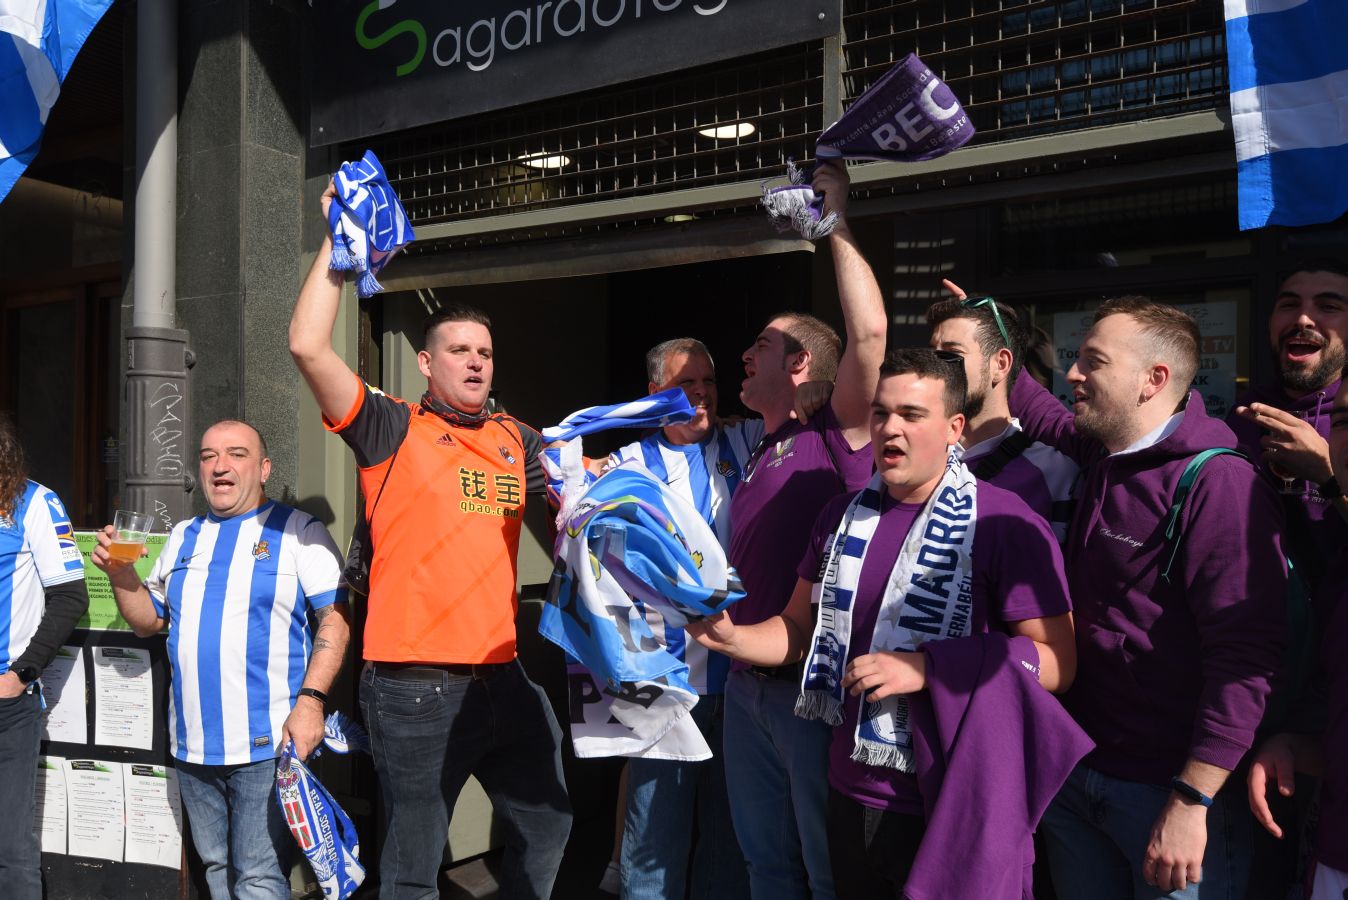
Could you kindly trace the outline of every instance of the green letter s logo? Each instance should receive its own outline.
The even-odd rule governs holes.
[[[419,65],[424,57],[427,43],[426,33],[420,23],[414,20],[402,20],[379,35],[370,38],[365,32],[365,23],[375,11],[390,7],[397,0],[372,0],[360,13],[355,23],[356,41],[363,49],[372,50],[379,48],[399,34],[408,33],[413,34],[417,40],[417,49],[412,59],[398,66],[395,71],[396,76],[401,77],[414,71]]]

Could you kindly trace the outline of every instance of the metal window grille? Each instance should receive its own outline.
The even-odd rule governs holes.
[[[716,65],[371,139],[361,143],[375,149],[415,225],[779,176],[787,159],[812,156],[813,138],[822,130],[823,55],[820,41]],[[752,124],[752,133],[727,132],[718,137],[711,129],[728,128],[740,123]]]
[[[976,141],[987,142],[1214,108],[1228,95],[1222,5],[1198,0],[844,0],[844,94],[848,103],[906,53],[915,52],[956,91],[979,131]]]

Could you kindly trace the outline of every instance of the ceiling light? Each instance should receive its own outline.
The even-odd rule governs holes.
[[[728,124],[699,129],[698,134],[708,138],[726,140],[746,137],[754,133],[756,129],[751,122],[737,122]]]
[[[696,215],[687,213],[670,214],[664,217],[663,222],[670,224],[674,224],[694,221],[698,218]]]
[[[572,163],[571,157],[561,154],[550,155],[542,154],[518,157],[516,161],[521,164],[535,169],[560,169]]]

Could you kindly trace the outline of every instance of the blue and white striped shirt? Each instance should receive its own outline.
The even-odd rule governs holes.
[[[340,585],[342,559],[326,528],[309,514],[269,501],[253,512],[223,519],[210,515],[180,522],[174,528],[146,583],[159,615],[168,621],[168,653],[172,675],[169,718],[171,752],[177,760],[206,765],[234,765],[267,759],[277,755],[281,730],[302,685],[312,641],[309,613],[347,598]]]
[[[29,479],[16,509],[10,515],[0,516],[0,674],[9,671],[12,663],[24,653],[40,622],[45,608],[44,588],[84,579],[84,568],[69,518],[61,502],[50,489]]]
[[[610,456],[611,466],[632,458],[640,460],[646,468],[692,506],[714,530],[723,549],[729,552],[731,497],[743,479],[748,460],[764,434],[762,419],[750,419],[729,427],[718,428],[699,444],[679,445],[671,443],[661,431],[619,449]],[[682,628],[668,627],[661,621],[651,621],[654,611],[645,610],[652,630],[663,628],[667,649],[689,665],[689,685],[701,695],[723,693],[731,659],[687,640]]]

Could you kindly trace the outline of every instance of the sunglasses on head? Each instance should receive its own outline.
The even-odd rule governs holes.
[[[1007,348],[1011,349],[1011,343],[1008,331],[1000,314],[995,298],[991,296],[975,298],[967,298],[960,303],[964,309],[974,310],[986,305],[990,308],[997,328]]]

